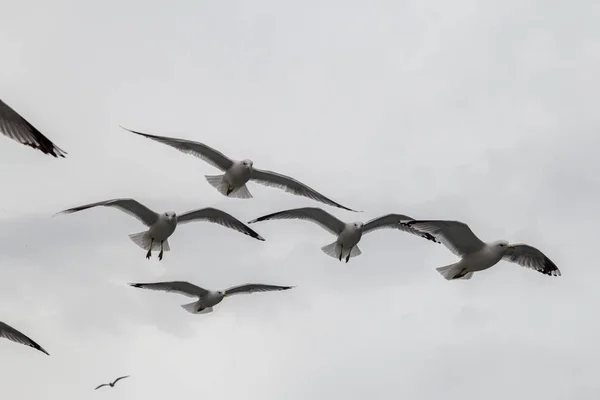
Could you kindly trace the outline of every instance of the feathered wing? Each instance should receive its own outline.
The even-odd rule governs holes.
[[[412,218],[401,214],[388,214],[386,215],[372,219],[363,225],[362,232],[364,234],[380,229],[388,228],[389,229],[397,229],[426,239],[434,242],[439,243],[432,234],[426,232],[422,232],[407,225],[401,222],[407,222],[413,220]]]
[[[3,322],[0,322],[0,337],[31,347],[40,351],[48,355],[50,354],[45,350],[38,344],[28,337],[19,331]]]
[[[60,157],[64,158],[67,153],[61,149],[52,142],[35,127],[0,99],[0,133],[14,140],[31,147],[56,158]]]
[[[293,288],[293,286],[283,286],[260,284],[245,284],[243,285],[235,286],[228,289],[224,292],[225,296],[229,296],[239,294],[246,294],[258,292],[278,291],[287,290]]]
[[[297,219],[310,221],[319,225],[323,228],[336,236],[341,233],[345,226],[344,222],[341,221],[332,215],[320,208],[312,207],[307,207],[303,208],[299,208],[281,211],[263,216],[248,222],[253,223],[269,220],[280,219]]]
[[[323,203],[332,206],[355,212],[357,211],[344,206],[332,200],[308,186],[293,178],[274,172],[253,168],[251,176],[251,180],[263,185],[277,188],[285,190],[287,192],[306,197]]]
[[[432,235],[446,247],[457,256],[461,257],[465,255],[479,250],[486,245],[478,238],[465,223],[459,221],[439,220],[412,220],[407,222],[403,223],[409,227]]]
[[[118,381],[129,377],[129,375],[125,376],[122,376],[116,379],[113,383],[114,386]]]
[[[109,386],[109,384],[102,384],[98,386],[93,390],[96,390],[100,388],[105,386]]]
[[[194,221],[206,221],[218,224],[237,231],[258,240],[264,241],[265,239],[252,229],[231,215],[223,211],[209,207],[201,209],[187,212],[178,216],[178,224],[188,223]]]
[[[225,171],[230,168],[233,163],[233,161],[222,153],[202,143],[189,140],[153,135],[127,129],[128,128],[120,127],[130,132],[153,140],[175,148],[184,153],[193,155],[199,158],[213,166],[223,171]]]
[[[130,286],[144,289],[160,291],[177,293],[189,297],[201,297],[207,294],[209,292],[205,289],[200,287],[184,281],[171,281],[167,282],[147,283],[129,283]]]
[[[99,206],[103,206],[116,208],[138,219],[147,226],[153,225],[158,219],[158,214],[132,198],[122,198],[120,199],[114,199],[92,203],[69,209],[63,211],[60,213],[72,213]]]
[[[546,256],[538,249],[525,244],[516,244],[509,246],[503,258],[504,260],[516,263],[520,265],[537,271],[550,276],[561,276],[561,273],[557,266]]]

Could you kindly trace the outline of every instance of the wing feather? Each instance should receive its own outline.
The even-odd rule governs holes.
[[[114,199],[92,203],[69,209],[60,212],[69,214],[80,211],[99,206],[114,207],[138,219],[147,226],[153,225],[158,219],[158,214],[132,198],[123,198],[119,199]]]
[[[22,333],[14,328],[3,322],[0,322],[0,337],[31,347],[40,351],[48,355],[50,354],[45,350],[42,347],[27,336]]]
[[[375,230],[387,228],[392,229],[397,229],[426,239],[434,242],[439,243],[432,234],[420,231],[403,223],[404,222],[412,221],[413,218],[400,214],[389,214],[373,219],[364,224],[362,231],[364,235]]]
[[[258,292],[278,291],[291,289],[294,286],[283,286],[260,284],[245,284],[243,285],[235,286],[228,289],[224,292],[226,296],[229,296],[239,294],[248,294]]]
[[[508,248],[503,258],[504,260],[516,263],[524,267],[529,268],[550,276],[561,276],[561,273],[557,266],[546,256],[541,251],[534,247],[524,244],[515,244]]]
[[[188,297],[200,297],[205,295],[209,292],[205,289],[200,287],[184,281],[171,281],[167,282],[147,283],[129,283],[130,286],[144,289],[177,293],[184,295]]]
[[[340,234],[345,227],[345,223],[341,221],[332,215],[320,208],[312,207],[305,207],[303,208],[299,208],[281,211],[263,216],[248,222],[251,223],[260,222],[262,221],[278,219],[298,219],[310,221],[319,225],[323,228],[336,236]]]
[[[431,234],[446,247],[457,256],[461,257],[465,255],[479,250],[484,247],[485,243],[480,240],[465,223],[459,221],[439,220],[413,220],[403,223],[406,225],[419,231]]]
[[[223,211],[209,207],[201,209],[187,212],[177,217],[178,224],[191,222],[194,221],[206,221],[218,224],[237,231],[244,234],[261,241],[266,240],[252,229],[231,215]]]

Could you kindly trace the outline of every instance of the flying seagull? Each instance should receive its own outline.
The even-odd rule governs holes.
[[[51,155],[56,158],[60,157],[64,158],[67,153],[53,143],[37,129],[9,106],[0,99],[0,133],[25,145],[41,151],[45,154]]]
[[[59,213],[72,213],[98,206],[114,207],[135,217],[148,227],[148,230],[128,235],[132,241],[142,248],[148,251],[145,258],[150,259],[152,250],[160,250],[158,258],[162,261],[163,251],[170,251],[168,239],[174,232],[178,225],[194,221],[205,221],[215,223],[237,231],[261,241],[265,240],[256,232],[237,219],[225,212],[214,208],[205,208],[191,211],[178,215],[171,211],[160,214],[156,213],[134,199],[128,198],[121,198],[97,202],[65,210]]]
[[[260,284],[246,284],[232,287],[223,291],[216,291],[208,290],[184,281],[172,281],[170,282],[146,283],[130,283],[129,285],[134,287],[153,290],[178,293],[190,297],[198,298],[198,300],[181,306],[187,311],[194,314],[205,314],[213,311],[213,307],[221,302],[226,297],[238,294],[246,294],[258,292],[276,291],[287,290],[293,288],[293,286],[280,286]]]
[[[129,376],[128,374],[127,376],[123,376],[118,378],[113,382],[112,383],[108,383],[102,384],[95,388],[94,390],[96,390],[102,387],[107,386],[114,387],[117,382],[122,379],[128,378]]]
[[[40,351],[48,355],[50,354],[45,350],[42,347],[25,335],[12,327],[3,322],[0,322],[0,337],[5,338],[14,342],[22,344],[31,347]]]
[[[253,161],[246,159],[240,161],[232,160],[220,152],[202,143],[189,140],[151,135],[120,127],[128,131],[173,147],[184,153],[191,154],[201,159],[224,172],[222,175],[205,175],[208,182],[225,196],[244,199],[253,198],[246,185],[250,180],[263,185],[279,188],[296,195],[307,197],[325,204],[350,211],[357,212],[334,201],[295,179],[272,171],[262,170],[253,167]]]
[[[440,220],[412,220],[405,222],[405,225],[416,230],[433,235],[446,247],[457,256],[462,258],[456,263],[436,269],[446,280],[461,279],[470,279],[474,272],[486,270],[502,260],[510,261],[550,276],[560,276],[561,272],[553,262],[539,250],[526,244],[511,244],[504,240],[487,243],[480,240],[471,230],[468,225],[460,221]]]
[[[341,261],[344,256],[347,264],[350,258],[362,254],[357,245],[363,235],[378,229],[386,228],[397,229],[409,233],[420,236],[426,239],[436,242],[435,238],[431,235],[427,233],[422,233],[401,223],[401,221],[411,220],[412,218],[399,214],[388,214],[371,220],[364,224],[361,222],[356,222],[346,223],[342,221],[320,208],[308,207],[287,210],[266,215],[250,221],[249,224],[262,221],[277,219],[301,219],[310,221],[316,223],[331,233],[337,236],[336,241],[320,249],[329,256],[337,258]]]

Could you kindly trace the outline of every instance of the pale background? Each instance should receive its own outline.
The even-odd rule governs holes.
[[[600,394],[598,262],[595,258],[600,211],[599,136],[600,3],[591,1],[357,1],[341,0],[286,2],[273,0],[235,1],[2,1],[0,18],[0,97],[68,152],[68,159],[55,159],[1,137],[0,317],[47,348],[51,357],[6,340],[0,340],[0,390],[3,398],[28,400],[216,398],[225,399],[597,399]],[[363,210],[361,215],[322,206],[344,220],[364,220],[394,211],[418,218],[461,219],[485,240],[504,239],[538,246],[559,266],[564,276],[555,279],[504,261],[468,281],[446,282],[434,269],[456,260],[445,248],[400,232],[378,231],[362,238],[362,255],[343,265],[319,250],[335,239],[316,225],[301,221],[276,221],[253,225],[268,241],[260,242],[216,225],[198,223],[179,228],[163,261],[149,260],[126,236],[144,228],[137,220],[112,209],[96,209],[72,215],[51,217],[57,210],[116,197],[134,197],[160,212],[216,206],[246,221],[270,212],[320,203],[250,183],[253,200],[227,199],[216,192],[202,176],[219,172],[201,160],[121,130],[118,125],[147,132],[202,141],[232,157],[253,159],[255,166],[289,174],[347,206]],[[126,283],[181,279],[215,290],[250,281],[297,286],[294,290],[228,298],[209,315],[192,316],[179,307],[188,297],[131,288]],[[126,373],[133,377],[96,392],[92,388]]]

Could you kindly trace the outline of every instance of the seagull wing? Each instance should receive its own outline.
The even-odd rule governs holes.
[[[210,207],[187,212],[177,217],[178,224],[194,221],[206,221],[218,224],[237,231],[261,241],[265,240],[256,232],[242,222],[226,212]]]
[[[331,233],[337,236],[341,233],[345,226],[345,223],[341,221],[332,215],[320,208],[310,207],[303,208],[300,208],[287,210],[266,215],[255,219],[248,223],[262,222],[260,221],[279,219],[296,219],[307,220],[316,223]]]
[[[22,333],[8,325],[6,323],[0,322],[0,337],[2,337],[12,341],[18,343],[34,348],[48,355],[50,354],[39,345],[31,339]]]
[[[485,246],[485,243],[480,240],[465,223],[459,221],[437,220],[413,220],[403,223],[409,227],[432,235],[457,256],[461,257],[465,255],[479,250]]]
[[[270,171],[257,169],[253,169],[251,175],[251,180],[263,185],[279,188],[296,195],[302,196],[336,207],[355,212],[357,211],[346,207],[328,198],[315,190],[293,178]]]
[[[68,214],[88,209],[93,207],[100,206],[114,207],[138,219],[147,226],[153,225],[158,219],[158,214],[132,198],[123,198],[121,199],[113,199],[89,204],[65,210],[61,212]]]
[[[67,153],[53,143],[37,129],[9,106],[0,99],[0,132],[6,136],[25,145],[41,151],[45,154],[51,155],[56,158],[60,157],[64,158]]]
[[[116,379],[113,383],[114,386],[119,380],[124,379],[129,377],[128,374],[127,376],[123,376]]]
[[[228,289],[224,292],[225,296],[229,296],[237,294],[246,294],[258,292],[278,291],[291,289],[294,286],[281,286],[261,284],[245,284],[243,285],[235,286]]]
[[[100,385],[93,390],[96,390],[100,388],[105,386],[109,386],[109,384],[102,384]]]
[[[412,218],[401,214],[388,214],[368,221],[363,227],[361,232],[365,234],[375,230],[387,228],[396,229],[413,234],[434,242],[439,243],[432,234],[425,232],[421,232],[401,222],[407,222],[413,220]]]
[[[175,148],[184,153],[193,155],[199,158],[213,166],[223,171],[225,171],[231,167],[233,163],[233,161],[222,153],[202,143],[189,140],[167,137],[152,135],[127,129],[128,128],[121,127],[124,129],[135,134],[148,138]]]
[[[524,267],[530,268],[547,275],[552,276],[561,276],[561,273],[557,266],[546,256],[538,249],[525,244],[516,244],[508,247],[503,259],[512,262],[516,263]]]
[[[129,283],[130,286],[144,289],[171,292],[177,293],[189,297],[201,297],[207,294],[209,292],[205,289],[200,287],[184,281],[171,281],[167,282],[147,283]]]

